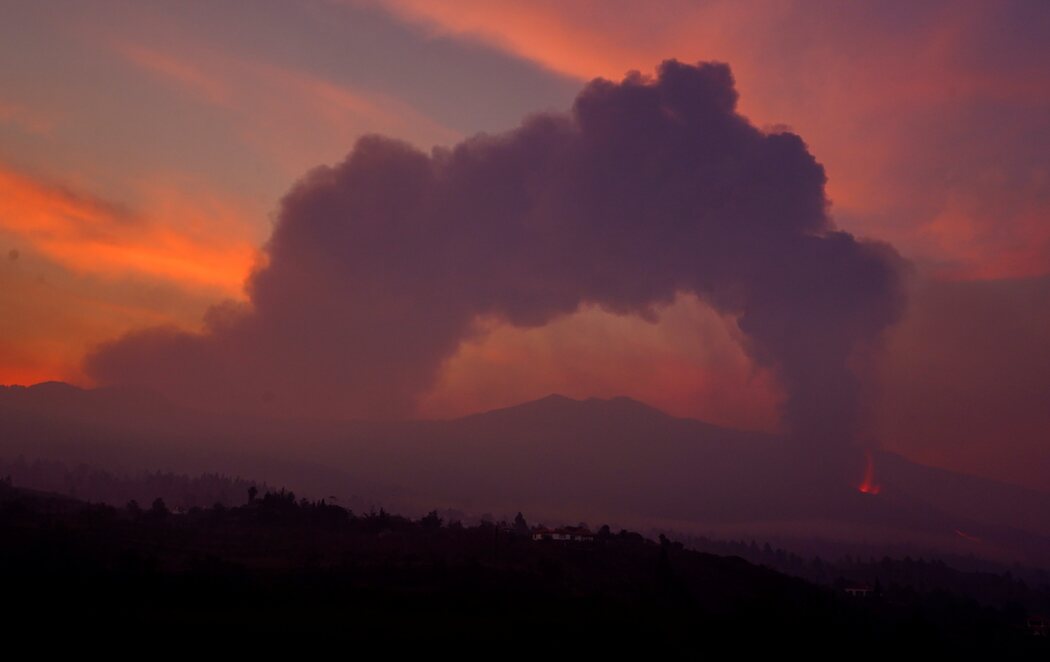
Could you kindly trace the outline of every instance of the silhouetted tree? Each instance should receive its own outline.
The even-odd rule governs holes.
[[[421,525],[425,528],[441,528],[442,520],[438,515],[437,510],[433,510],[420,520]]]
[[[522,513],[518,512],[514,520],[514,525],[513,530],[516,535],[528,536],[530,532],[527,522]]]
[[[163,499],[159,497],[153,501],[148,515],[155,519],[161,519],[165,518],[169,515],[169,511]]]
[[[258,488],[254,485],[250,485],[247,491],[249,502],[254,502],[256,497],[258,493]]]

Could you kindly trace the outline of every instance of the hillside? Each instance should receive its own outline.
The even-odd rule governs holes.
[[[8,603],[21,606],[6,622],[28,632],[36,628],[69,633],[118,627],[125,640],[176,632],[184,639],[231,631],[268,640],[310,632],[355,642],[396,641],[398,645],[504,640],[515,637],[543,644],[576,647],[745,644],[749,648],[805,642],[810,650],[862,644],[867,651],[909,646],[950,652],[1045,653],[1045,641],[1028,636],[1025,611],[984,607],[952,593],[921,593],[889,583],[870,598],[852,598],[840,589],[816,586],[734,558],[689,551],[671,540],[650,541],[635,533],[603,529],[589,541],[564,543],[532,540],[525,522],[516,527],[488,523],[470,527],[444,522],[434,514],[415,521],[380,511],[361,516],[327,503],[298,500],[287,492],[269,493],[239,508],[196,509],[185,515],[170,514],[160,501],[145,510],[115,509],[0,485],[0,576]],[[752,640],[757,623],[764,637]]]

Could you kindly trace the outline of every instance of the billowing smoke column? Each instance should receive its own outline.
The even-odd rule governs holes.
[[[538,326],[592,301],[614,312],[652,317],[656,306],[690,291],[737,320],[751,356],[777,373],[787,395],[784,418],[794,437],[827,451],[850,444],[857,410],[857,378],[847,365],[857,349],[875,340],[901,309],[900,259],[891,248],[835,230],[827,214],[824,172],[797,134],[760,131],[735,111],[737,97],[729,67],[719,64],[687,65],[667,60],[653,79],[633,72],[620,83],[597,79],[582,89],[570,113],[531,115],[517,129],[496,135],[479,135],[428,155],[404,143],[378,136],[362,137],[343,163],[310,171],[285,197],[267,251],[268,260],[248,281],[249,304],[213,308],[200,335],[159,328],[135,333],[98,349],[87,361],[88,372],[101,383],[146,383],[181,400],[212,407],[300,414],[381,417],[409,414],[417,397],[433,385],[441,365],[476,328],[478,316],[494,316],[516,326]]]

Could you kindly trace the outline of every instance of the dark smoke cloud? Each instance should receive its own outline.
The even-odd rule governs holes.
[[[223,305],[211,311],[202,335],[159,328],[135,333],[98,349],[86,362],[89,374],[102,383],[143,383],[200,406],[304,415],[383,417],[410,414],[416,399],[432,385],[443,362],[474,332],[478,316],[495,316],[517,326],[540,326],[591,301],[617,313],[655,317],[655,306],[692,291],[725,314],[736,316],[752,357],[775,370],[788,394],[784,419],[796,437],[842,445],[851,436],[858,406],[856,374],[847,366],[857,350],[874,342],[901,310],[900,259],[889,246],[859,240],[834,228],[827,213],[824,171],[798,136],[788,132],[763,133],[735,111],[737,97],[729,67],[719,64],[687,65],[667,60],[653,79],[633,72],[620,83],[597,79],[582,89],[570,113],[531,115],[519,128],[498,135],[479,135],[428,155],[404,143],[379,136],[362,137],[342,164],[314,169],[285,196],[267,251],[268,261],[248,281],[249,305]]]

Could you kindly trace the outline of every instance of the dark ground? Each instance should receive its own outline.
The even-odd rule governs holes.
[[[534,542],[517,527],[488,524],[472,527],[444,524],[435,515],[415,521],[381,512],[358,517],[337,506],[295,500],[291,493],[269,493],[242,507],[202,509],[175,515],[162,506],[117,509],[4,485],[0,490],[0,575],[6,604],[18,606],[6,619],[11,632],[106,632],[117,638],[164,634],[252,637],[257,641],[309,633],[356,641],[385,642],[398,645],[444,642],[506,644],[518,652],[564,645],[583,649],[627,645],[675,646],[700,652],[728,644],[741,652],[758,648],[851,651],[862,657],[880,651],[929,650],[966,655],[1047,656],[1048,639],[1030,636],[1024,625],[1029,614],[1021,605],[991,606],[945,590],[925,592],[878,584],[875,598],[852,598],[833,587],[816,585],[737,558],[694,552],[665,539],[657,543],[634,533],[604,531],[591,543]]]

